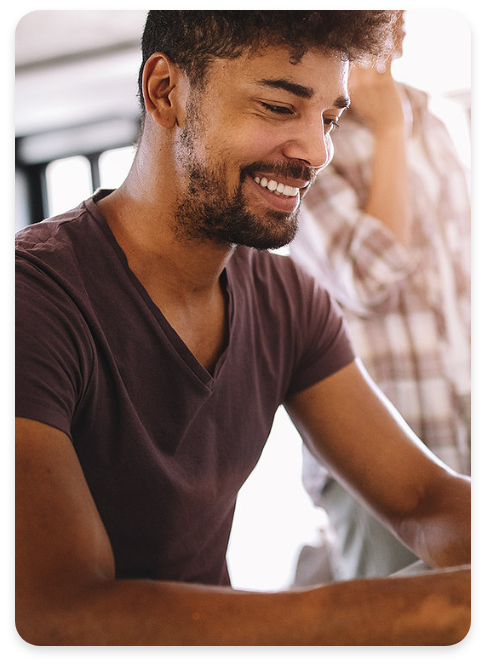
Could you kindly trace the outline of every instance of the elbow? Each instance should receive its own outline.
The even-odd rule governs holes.
[[[63,633],[60,624],[51,618],[42,614],[25,612],[24,610],[19,611],[17,608],[15,620],[16,628],[19,637],[25,642],[34,646],[56,646],[69,644],[63,637]]]
[[[347,271],[342,271],[334,282],[330,291],[339,303],[344,308],[363,318],[381,316],[386,315],[398,309],[403,290],[406,283],[402,275],[393,280],[390,276],[372,274],[369,266],[363,266],[359,261],[355,261],[349,266]]]
[[[20,638],[27,643],[34,646],[59,646],[92,645],[97,633],[94,631],[93,614],[79,600],[73,599],[66,603],[57,599],[51,594],[44,597],[41,601],[30,599],[26,602],[17,598],[15,617],[16,630]]]
[[[67,614],[54,614],[42,615],[38,614],[32,615],[20,613],[16,612],[16,629],[20,638],[27,643],[34,646],[86,646],[96,644],[91,641],[86,640],[86,636],[83,636],[75,617],[71,617]]]
[[[431,483],[430,491],[426,493],[412,516],[402,522],[399,535],[406,544],[427,564],[432,568],[443,568],[469,565],[471,561],[470,482],[468,478],[443,469],[439,475],[443,477],[443,482],[434,487]]]

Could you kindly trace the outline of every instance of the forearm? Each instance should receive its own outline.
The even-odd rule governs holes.
[[[460,641],[467,633],[470,623],[470,571],[465,568],[414,577],[367,579],[343,582],[324,588],[327,613],[321,617],[320,622],[327,625],[325,629],[325,640],[320,645],[384,646],[389,645],[449,645]]]
[[[147,580],[116,580],[93,588],[71,605],[68,612],[64,609],[55,613],[45,622],[41,614],[35,628],[37,635],[33,642],[45,645],[143,645],[147,646],[250,645],[292,644],[294,628],[292,622],[299,614],[299,601],[303,596],[294,592],[279,595],[237,591],[230,588]]]
[[[405,131],[403,125],[398,126],[379,131],[375,135],[375,149],[371,165],[372,171],[369,196],[365,209],[366,213],[380,220],[394,234],[404,247],[409,248],[411,240],[412,217],[410,204],[409,179],[405,140]]]
[[[462,571],[406,578],[349,581],[307,590],[275,593],[240,592],[228,589],[152,581],[113,581],[94,588],[58,612],[40,613],[32,635],[23,638],[39,645],[378,645],[447,645],[461,640],[469,629],[469,572]]]

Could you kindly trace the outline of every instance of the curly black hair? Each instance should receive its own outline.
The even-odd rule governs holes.
[[[372,57],[386,57],[393,47],[393,39],[399,15],[399,10],[288,11],[228,10],[152,10],[148,12],[142,40],[142,63],[139,76],[139,96],[142,103],[142,74],[146,61],[153,53],[162,52],[185,71],[193,85],[202,85],[207,67],[214,58],[235,58],[246,52],[257,52],[265,47],[278,46],[288,48],[291,62],[298,63],[308,49],[323,51],[331,50],[347,60],[360,60]]]

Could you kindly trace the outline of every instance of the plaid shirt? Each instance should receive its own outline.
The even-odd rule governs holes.
[[[470,419],[467,407],[470,402],[471,381],[470,376],[470,201],[467,170],[458,157],[446,126],[427,109],[428,99],[424,93],[406,87],[414,118],[412,134],[407,147],[410,175],[410,194],[413,213],[413,240],[410,249],[405,249],[381,221],[363,212],[368,195],[374,137],[357,115],[350,112],[342,119],[340,129],[333,135],[336,151],[332,164],[321,173],[303,201],[299,233],[290,248],[291,255],[317,277],[337,299],[346,315],[357,350],[369,373],[416,433],[437,456],[458,472],[470,472]],[[307,460],[304,466],[304,480],[312,497],[322,485],[322,472]]]

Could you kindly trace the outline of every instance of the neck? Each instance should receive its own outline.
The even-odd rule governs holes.
[[[212,290],[218,285],[221,274],[234,249],[232,246],[222,245],[209,241],[179,239],[174,230],[174,216],[176,204],[176,194],[171,186],[171,179],[164,177],[144,161],[143,155],[137,155],[129,175],[121,187],[100,201],[98,205],[104,215],[132,270],[146,287],[151,283],[161,286],[169,293],[182,300]]]

